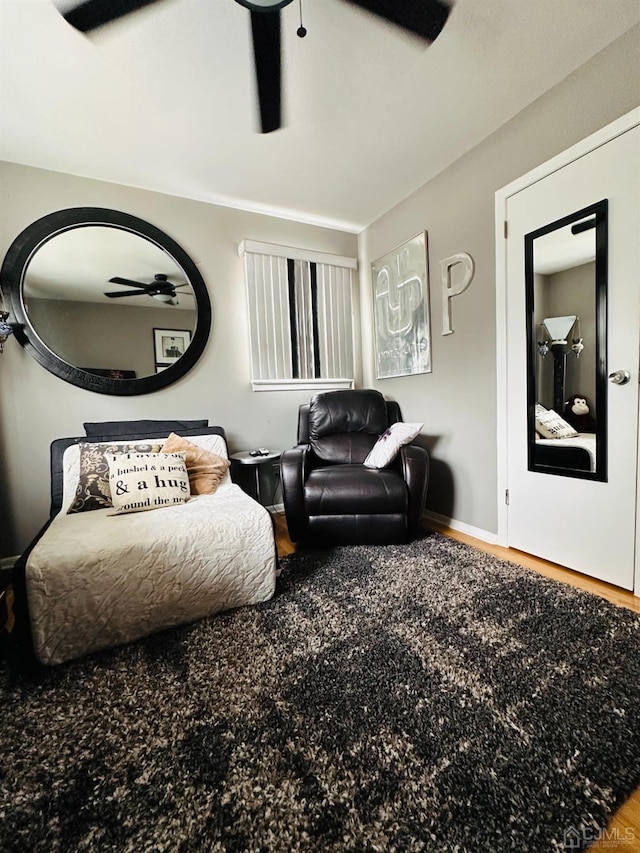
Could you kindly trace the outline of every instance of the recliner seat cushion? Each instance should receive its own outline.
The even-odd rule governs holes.
[[[325,515],[366,514],[407,513],[407,491],[402,475],[395,469],[370,470],[358,464],[346,464],[321,467],[311,470],[304,486],[305,509],[309,516]]]

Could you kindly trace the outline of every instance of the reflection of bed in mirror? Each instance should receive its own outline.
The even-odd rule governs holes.
[[[596,435],[592,433],[581,433],[572,438],[558,439],[537,439],[535,446],[535,462],[540,465],[556,468],[561,468],[592,472],[596,470]]]

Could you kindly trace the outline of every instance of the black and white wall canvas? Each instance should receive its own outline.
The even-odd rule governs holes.
[[[431,372],[431,346],[427,244],[427,232],[422,232],[372,263],[372,281],[374,309],[376,371],[377,379],[427,373]]]

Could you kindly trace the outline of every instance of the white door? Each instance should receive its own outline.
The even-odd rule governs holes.
[[[638,438],[638,394],[640,346],[640,127],[635,127],[507,198],[508,239],[506,253],[506,351],[507,433],[508,545],[628,589],[633,589],[636,527],[636,494]],[[547,313],[569,325],[576,312],[567,300],[556,305],[539,304],[548,296],[539,296],[539,275],[530,271],[529,299],[525,285],[525,235],[529,235],[529,267],[544,244],[531,235],[560,234],[562,221],[606,198],[607,202],[606,232],[608,241],[606,316],[601,312],[601,372],[629,371],[629,379],[623,385],[600,379],[600,428],[607,433],[597,452],[601,476],[548,462],[538,465],[541,444],[535,441],[533,406],[545,392],[548,401],[565,372],[554,373],[552,381],[541,379],[550,368],[551,353],[543,354],[546,342],[558,334],[541,323]],[[586,396],[593,387],[588,368],[590,358],[595,376],[597,358],[596,321],[586,319],[573,325],[567,336],[567,369],[575,373],[578,360],[569,347],[583,335],[584,349],[580,356]],[[551,440],[553,454],[564,439]],[[530,320],[534,298],[538,317]]]

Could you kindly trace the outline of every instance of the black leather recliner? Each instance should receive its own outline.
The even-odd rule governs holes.
[[[299,408],[298,444],[281,455],[281,479],[287,524],[292,541],[304,544],[382,544],[406,541],[418,532],[424,510],[428,482],[429,460],[426,450],[414,445],[403,446],[395,460],[385,469],[371,469],[362,464],[379,437],[392,424],[402,420],[398,404],[387,400],[376,390],[344,390],[316,394],[309,403]]]

